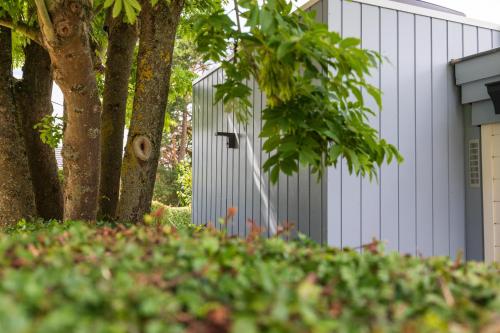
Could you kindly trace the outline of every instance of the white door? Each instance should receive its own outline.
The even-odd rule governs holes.
[[[483,204],[485,260],[487,262],[495,261],[500,262],[500,123],[481,125],[482,158],[483,184]]]

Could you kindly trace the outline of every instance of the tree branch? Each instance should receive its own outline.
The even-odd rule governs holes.
[[[234,0],[234,6],[236,17],[238,32],[242,33],[241,32],[240,15],[239,11],[238,0]]]
[[[238,4],[238,0],[234,0],[234,7],[236,16],[237,26],[237,28],[240,35],[242,31],[241,32],[240,16]],[[236,38],[234,42],[234,62],[236,63],[238,48],[238,39]]]
[[[20,33],[26,37],[32,40],[38,44],[42,46],[43,46],[42,39],[41,41],[40,31],[22,23],[15,23],[11,20],[10,20],[4,18],[0,18],[0,26],[3,26],[12,30],[14,30]]]
[[[38,21],[44,36],[47,42],[50,43],[56,40],[55,33],[52,22],[46,7],[45,0],[35,0],[38,16]]]

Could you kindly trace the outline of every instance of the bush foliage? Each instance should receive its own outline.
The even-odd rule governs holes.
[[[164,166],[160,164],[157,171],[153,196],[153,200],[157,201],[170,206],[189,206],[191,203],[192,181],[191,172],[191,165],[189,161],[183,161],[174,166]]]
[[[256,237],[256,227],[247,240],[230,238],[209,228],[204,230],[194,227],[178,229],[162,224],[128,226],[120,225],[91,225],[77,222],[61,224],[53,222],[48,224],[24,225],[0,235],[0,332],[148,332],[236,332],[240,333],[265,332],[498,332],[500,307],[500,267],[476,263],[465,264],[442,258],[423,259],[381,253],[378,245],[374,244],[366,248],[363,254],[318,246],[305,239],[288,243],[279,238],[263,239]]]
[[[153,201],[152,204],[152,221],[157,220],[161,223],[166,225],[170,225],[179,228],[188,227],[191,223],[192,219],[191,212],[191,207],[173,207],[167,206],[159,202]]]

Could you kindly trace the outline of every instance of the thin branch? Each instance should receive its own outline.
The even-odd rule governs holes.
[[[241,34],[240,14],[239,12],[238,1],[239,0],[234,0],[234,7],[236,16],[237,26],[239,34]],[[236,55],[238,51],[238,38],[236,38],[234,42],[234,62],[236,62],[237,55],[236,57]]]
[[[240,16],[238,4],[238,0],[234,0],[234,5],[236,17],[237,24],[238,30],[238,32],[242,33],[241,32]]]
[[[46,7],[45,0],[35,0],[38,16],[38,21],[40,25],[46,41],[50,43],[56,40],[55,33],[52,22]]]
[[[6,18],[0,18],[0,25],[20,33],[21,34],[37,43],[38,44],[42,46],[42,42],[39,30],[22,23],[14,23],[13,21],[5,19]]]

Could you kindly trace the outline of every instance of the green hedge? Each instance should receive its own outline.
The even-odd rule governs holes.
[[[189,226],[192,222],[191,213],[191,207],[172,207],[168,206],[156,201],[152,201],[152,213],[159,212],[159,217],[162,224],[175,226],[177,228]]]
[[[78,222],[61,224],[53,223],[21,226],[0,235],[0,333],[19,332],[93,332],[148,332],[235,332],[239,333],[268,332],[498,332],[500,307],[500,267],[475,263],[464,264],[443,258],[422,259],[391,254],[382,254],[377,246],[372,246],[362,254],[317,246],[304,239],[289,244],[278,238],[240,240],[227,237],[213,230],[200,230],[193,226],[180,230],[160,224],[132,226],[86,225]]]

